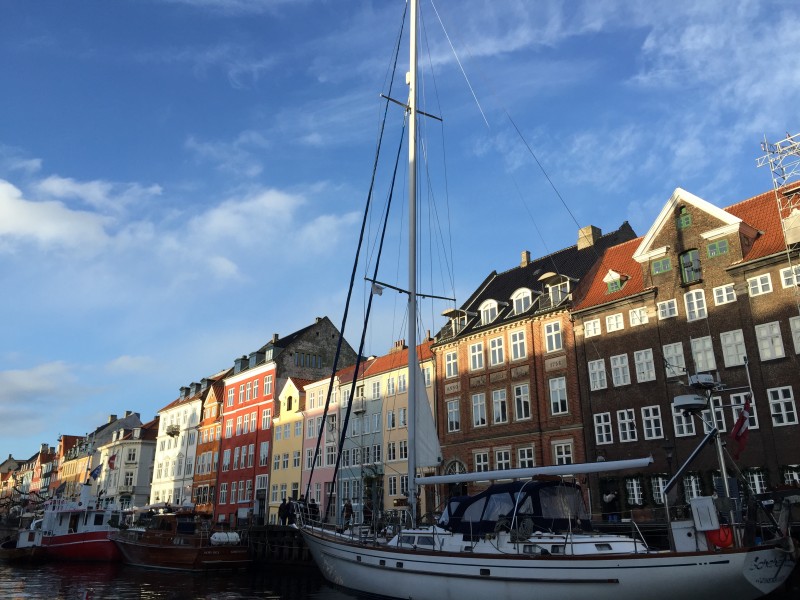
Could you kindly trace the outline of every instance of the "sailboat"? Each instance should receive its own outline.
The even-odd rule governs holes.
[[[409,398],[408,501],[412,526],[400,529],[391,539],[381,542],[347,534],[301,517],[297,524],[316,563],[327,580],[345,588],[386,597],[431,600],[490,598],[497,600],[541,598],[608,600],[648,599],[657,600],[723,598],[727,600],[748,600],[766,595],[783,584],[795,566],[795,551],[790,538],[776,532],[775,539],[750,547],[740,541],[730,546],[719,535],[723,530],[711,497],[693,504],[693,519],[671,524],[672,547],[668,550],[653,550],[637,537],[593,533],[579,484],[565,481],[564,477],[647,467],[652,458],[425,477],[418,476],[417,442],[431,443],[431,436],[418,431],[422,416],[430,412],[425,393],[418,393],[421,374],[416,363],[416,240],[412,225],[409,235],[408,343],[409,387],[415,398]],[[451,498],[436,524],[416,526],[417,486],[511,479],[516,481],[494,484],[478,495]],[[416,224],[417,0],[410,0],[410,59],[408,115],[409,179],[409,224]],[[712,438],[713,430],[696,452]],[[716,536],[704,535],[705,531],[718,532]],[[686,410],[701,409],[700,403]]]

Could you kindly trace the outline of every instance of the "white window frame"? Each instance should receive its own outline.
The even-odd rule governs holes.
[[[746,348],[742,329],[738,329],[720,333],[720,342],[722,347],[724,364],[726,368],[737,366],[741,366],[745,364]]]
[[[706,434],[711,431],[711,426],[715,426],[720,432],[727,432],[727,425],[725,417],[725,411],[722,402],[722,397],[718,396],[711,396],[709,403],[709,408],[702,411],[703,429]]]
[[[569,406],[567,394],[566,377],[562,376],[549,379],[550,400],[551,414],[555,416],[569,414]]]
[[[494,321],[498,315],[498,303],[494,300],[486,300],[481,306],[479,310],[481,317],[481,325],[487,325]]]
[[[783,288],[792,288],[800,285],[800,265],[795,265],[792,267],[788,267],[780,270],[780,277]]]
[[[606,332],[612,332],[622,330],[624,329],[624,322],[622,313],[618,313],[606,316]]]
[[[509,423],[508,409],[507,394],[506,388],[501,388],[492,391],[492,425]]]
[[[471,401],[472,399],[472,420],[474,428],[487,426],[488,422],[486,407],[486,397],[485,393],[472,394]]]
[[[611,444],[614,442],[613,435],[613,430],[610,412],[605,412],[603,413],[597,413],[593,415],[594,421],[596,445],[602,445]]]
[[[566,465],[573,464],[574,460],[573,444],[572,441],[559,441],[561,440],[551,442],[552,453],[555,465]]]
[[[766,273],[761,275],[747,279],[749,297],[753,297],[771,293],[773,290],[771,280],[771,273]]]
[[[684,294],[684,298],[687,322],[690,322],[706,318],[707,316],[707,307],[705,299],[705,291],[702,289],[695,289]]]
[[[755,330],[759,352],[760,359],[762,362],[781,358],[785,357],[785,350],[780,329],[780,323],[777,321],[755,325]]]
[[[656,380],[656,376],[654,359],[652,349],[649,348],[644,350],[634,351],[634,358],[637,382],[640,383]]]
[[[504,364],[504,338],[502,337],[492,338],[489,342],[490,350],[490,366],[495,366]]]
[[[707,372],[716,370],[716,363],[713,346],[712,338],[709,336],[705,336],[691,339],[691,347],[695,370],[698,372]]]
[[[645,440],[664,439],[664,432],[663,421],[661,415],[661,407],[657,405],[641,407],[641,413]]]
[[[693,436],[696,434],[694,421],[691,415],[685,414],[683,410],[672,405],[673,424],[676,437],[688,437]]]
[[[601,335],[601,328],[600,319],[593,319],[584,322],[584,337],[588,338],[597,336]]]
[[[476,371],[484,369],[484,356],[483,341],[469,345],[470,361],[470,371]]]
[[[514,396],[515,418],[516,421],[530,420],[532,418],[530,394],[530,387],[528,383],[515,385],[513,387]]]
[[[593,361],[589,361],[588,368],[590,379],[590,390],[594,391],[602,389],[607,389],[607,380],[605,364],[605,360],[601,358]]]
[[[452,351],[445,354],[445,366],[446,370],[445,377],[449,378],[458,377],[458,355],[457,351]]]
[[[553,352],[563,350],[563,339],[561,325],[561,321],[553,321],[544,324],[544,329],[546,344],[546,352]]]
[[[732,418],[732,422],[736,423],[743,409],[747,399],[748,393],[743,392],[743,393],[732,394],[730,397],[730,403]],[[751,399],[748,430],[759,430],[759,422],[757,410],[757,405],[755,401]]]
[[[610,362],[612,374],[612,380],[614,387],[622,387],[631,383],[628,358],[627,354],[622,354],[620,355],[615,355],[610,357]]]
[[[685,359],[683,351],[682,342],[677,342],[670,344],[666,344],[662,347],[665,364],[666,374],[667,378],[684,376],[686,373]]]
[[[529,446],[525,446],[517,448],[517,462],[518,468],[532,468],[536,466],[535,457],[535,448],[531,445]]]
[[[677,303],[675,298],[663,301],[657,303],[658,314],[659,320],[662,320],[670,318],[674,318],[678,316]]]
[[[460,414],[459,399],[451,399],[447,401],[447,413],[448,433],[460,431]]]
[[[511,355],[511,360],[521,360],[527,357],[526,335],[524,331],[518,330],[510,333]]]
[[[638,440],[635,413],[635,409],[622,409],[617,411],[617,419],[619,439],[620,443],[634,442]]]
[[[791,332],[794,348],[796,354],[800,354],[800,316],[796,316],[789,319],[790,330]]]
[[[648,323],[647,307],[637,307],[639,308],[634,308],[629,311],[629,322],[631,327],[641,326]]]
[[[713,288],[713,294],[715,306],[718,306],[734,302],[737,300],[735,292],[734,284],[731,283]]]
[[[767,389],[767,394],[769,401],[773,427],[780,427],[798,424],[798,418],[792,386],[783,386],[781,387],[771,388]]]

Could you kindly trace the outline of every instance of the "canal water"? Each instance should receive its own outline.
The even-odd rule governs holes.
[[[368,600],[368,596],[357,595],[332,587],[323,580],[316,567],[293,568],[277,567],[273,570],[251,570],[246,572],[194,574],[155,571],[120,565],[80,563],[49,563],[37,565],[0,564],[0,597],[4,600],[30,599],[85,600],[243,600],[247,599],[274,600]],[[795,584],[791,589],[780,591],[769,596],[767,600],[798,600],[800,592]]]
[[[0,598],[7,600],[27,599],[90,600],[112,599],[117,600],[239,600],[251,599],[272,600],[364,600],[360,596],[336,589],[326,583],[315,567],[294,568],[287,570],[283,567],[271,572],[255,569],[246,572],[202,573],[197,574],[155,571],[115,564],[70,563],[12,564],[0,563]]]

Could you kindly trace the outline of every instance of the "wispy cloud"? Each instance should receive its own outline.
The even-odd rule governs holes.
[[[42,195],[58,199],[76,199],[96,209],[102,209],[114,212],[120,212],[130,205],[162,193],[162,189],[158,184],[145,187],[136,183],[120,184],[99,180],[80,182],[73,179],[52,175],[43,180],[36,183],[33,188]]]
[[[156,362],[151,357],[143,356],[122,355],[108,362],[106,367],[109,371],[117,373],[145,373],[151,370]]]
[[[201,141],[192,136],[185,141],[185,148],[193,154],[199,162],[211,162],[218,170],[232,174],[252,178],[260,175],[263,169],[261,162],[255,155],[256,150],[267,148],[269,144],[268,140],[258,132],[252,131],[241,132],[233,141]]]

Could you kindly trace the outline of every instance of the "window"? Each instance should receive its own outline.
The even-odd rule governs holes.
[[[728,253],[729,247],[727,240],[718,240],[711,243],[707,246],[707,252],[709,258],[713,258]]]
[[[372,382],[372,399],[375,400],[380,398],[380,381],[374,381],[376,382]]]
[[[569,297],[569,280],[566,280],[559,283],[547,285],[548,294],[553,305],[556,306]]]
[[[448,432],[455,432],[460,430],[460,417],[459,400],[457,399],[447,401],[448,428]]]
[[[526,420],[531,418],[531,410],[529,386],[528,384],[514,385],[515,409],[516,413],[515,416],[517,420]]]
[[[395,394],[395,378],[390,376],[387,380],[387,395],[391,396]]]
[[[253,398],[257,398],[258,397],[259,387],[259,380],[257,379],[252,382],[252,392]]]
[[[610,361],[612,373],[612,380],[615,387],[627,385],[631,383],[629,370],[629,366],[627,354],[611,356]]]
[[[246,435],[249,431],[249,429],[250,423],[249,414],[245,414],[244,417],[243,425],[243,429],[242,433]]]
[[[246,400],[248,400],[249,401],[252,397],[252,383],[247,381],[246,386]]]
[[[682,253],[679,257],[681,268],[682,283],[687,284],[700,281],[702,273],[700,263],[699,252],[695,249]]]
[[[502,364],[504,361],[504,345],[503,338],[497,338],[490,340],[490,365],[494,366]]]
[[[594,415],[594,419],[596,443],[599,445],[613,443],[613,432],[611,422],[611,415],[609,411],[604,413],[599,413]]]
[[[566,379],[563,377],[552,378],[549,380],[550,398],[551,413],[554,415],[564,414],[568,414],[568,406],[566,386]]]
[[[654,362],[652,349],[644,349],[646,350],[635,351],[634,356],[637,382],[641,383],[643,382],[652,381],[656,379]]]
[[[611,332],[624,329],[623,317],[622,313],[618,313],[606,317],[606,328],[607,332]]]
[[[597,336],[601,334],[601,328],[599,319],[595,319],[584,322],[584,333],[585,337],[592,337]]]
[[[768,389],[767,394],[769,399],[772,422],[775,427],[798,424],[798,419],[791,386]]]
[[[237,436],[241,435],[242,431],[242,421],[243,417],[242,416],[238,416],[236,422],[236,434]]]
[[[679,377],[686,373],[684,356],[681,342],[670,344],[663,345],[663,352],[666,369],[666,375],[668,378]]]
[[[771,277],[769,273],[748,279],[747,281],[748,285],[749,295],[752,297],[765,294],[772,292]]]
[[[795,353],[800,353],[800,316],[790,318],[789,323],[795,351]]]
[[[722,398],[718,396],[714,396],[710,398],[708,409],[702,411],[704,433],[710,433],[712,426],[717,428],[721,432],[725,432],[727,429],[724,414],[724,409],[722,405]]]
[[[508,423],[507,398],[506,389],[500,389],[492,391],[493,409],[493,424]]]
[[[271,425],[271,409],[264,409],[262,412],[262,430],[266,430],[270,429]]]
[[[266,375],[264,381],[264,395],[268,395],[272,394],[272,386],[273,376],[271,375]]]
[[[263,467],[268,465],[269,445],[269,441],[265,441],[260,443],[259,460],[259,466]]]
[[[693,358],[696,372],[704,372],[716,370],[716,365],[711,336],[704,337],[696,338],[691,339],[691,345]]]
[[[736,297],[735,293],[734,284],[728,284],[713,288],[713,292],[715,305],[721,305],[734,302],[736,301]]]
[[[667,483],[667,478],[661,475],[657,475],[650,478],[653,500],[656,505],[664,505],[664,493],[663,493]]]
[[[590,379],[590,388],[592,391],[607,388],[606,372],[604,359],[599,359],[594,361],[590,361],[588,364]]]
[[[755,494],[760,494],[766,492],[767,488],[766,481],[765,472],[756,468],[754,469],[750,469],[745,472],[750,490]]]
[[[778,321],[755,326],[755,329],[761,361],[765,361],[784,357],[785,353]]]
[[[445,357],[446,377],[449,378],[456,377],[458,374],[458,369],[457,352],[448,352]]]
[[[532,303],[532,299],[531,290],[526,289],[516,291],[512,297],[514,309],[514,313],[518,315],[523,313],[529,309]]]
[[[688,505],[692,498],[699,497],[702,493],[699,476],[695,474],[690,474],[683,477],[685,496],[685,500]]]
[[[234,396],[235,392],[233,388],[228,389],[227,405],[228,407],[232,407],[234,403]]]
[[[655,405],[653,406],[646,406],[641,408],[644,433],[645,440],[659,439],[664,437],[660,406]]]
[[[223,453],[223,457],[222,470],[224,472],[228,471],[230,467],[231,451],[230,449],[225,449]]]
[[[671,270],[671,261],[669,257],[665,258],[659,259],[652,262],[652,274],[656,275],[667,272]]]
[[[741,366],[745,364],[746,351],[742,329],[730,331],[721,333],[720,340],[722,348],[725,367]]]
[[[510,454],[511,454],[509,449],[499,449],[495,451],[495,470],[507,470],[511,468],[511,459]]]
[[[219,500],[220,504],[224,504],[227,503],[227,499],[228,485],[227,483],[221,483],[220,485],[219,496]]]
[[[245,387],[244,384],[240,384],[239,389],[239,394],[238,403],[241,404],[244,402]]]
[[[480,393],[472,395],[472,407],[473,427],[478,427],[485,426],[487,422],[485,394]]]
[[[545,324],[545,328],[546,348],[547,352],[551,352],[563,349],[561,329],[561,323],[557,321],[549,323]]]
[[[704,290],[700,289],[686,293],[684,297],[687,317],[687,321],[693,321],[706,318],[707,314],[705,299]]]
[[[238,447],[234,448],[233,461],[233,467],[231,467],[235,470],[239,468],[239,457],[240,449],[241,448]],[[244,467],[244,459],[242,462],[242,466]]]
[[[618,429],[620,442],[631,442],[637,440],[635,413],[633,409],[617,410]]]
[[[398,375],[398,387],[400,393],[405,392],[407,388],[407,377],[406,373],[402,373]]]
[[[695,435],[695,427],[691,415],[685,413],[681,409],[677,408],[673,404],[672,409],[675,433],[676,437],[686,437]]]
[[[748,393],[731,394],[731,402],[732,422],[736,423],[745,405]],[[751,400],[750,411],[748,422],[748,428],[754,430],[759,428],[759,424],[757,412],[757,407],[754,401]]]
[[[474,453],[475,471],[478,472],[484,472],[489,470],[489,457],[488,452],[484,451],[479,451]]]
[[[408,460],[408,444],[407,440],[401,440],[399,443],[399,456],[400,460]]]
[[[395,414],[393,410],[388,410],[386,414],[387,418],[387,424],[386,426],[387,430],[394,429],[396,426],[396,418]]]
[[[534,448],[531,446],[524,447],[518,448],[517,452],[518,464],[518,468],[531,468],[535,467],[535,457]]]
[[[480,310],[481,318],[481,324],[486,325],[490,323],[496,319],[498,312],[497,307],[497,303],[493,300],[489,300],[484,302],[481,306]]]
[[[518,360],[526,358],[527,354],[526,347],[526,339],[524,331],[517,331],[511,333],[510,337],[511,341],[512,356],[512,360]]]
[[[479,342],[476,344],[472,344],[469,348],[469,367],[470,371],[476,371],[483,368],[483,342]]]
[[[648,318],[647,311],[646,307],[640,307],[629,310],[629,318],[630,326],[633,327],[645,324],[648,322]]]
[[[796,265],[792,268],[787,268],[781,269],[780,274],[783,288],[794,287],[800,285],[800,265]]]
[[[628,504],[635,506],[641,506],[643,503],[643,492],[641,479],[637,477],[630,477],[625,479],[626,487],[626,496]]]
[[[552,444],[554,461],[556,465],[566,465],[573,464],[573,459],[572,442],[555,442]]]
[[[676,219],[676,226],[678,230],[686,229],[691,226],[692,220],[691,215],[685,206],[682,206],[678,215]]]
[[[232,433],[233,419],[228,419],[226,422],[226,438],[228,438],[232,437]]]
[[[624,283],[622,279],[618,276],[614,278],[608,279],[603,279],[607,284],[607,293],[613,293],[622,289]]]
[[[669,318],[673,318],[677,316],[677,304],[676,299],[670,299],[670,300],[659,302],[657,304],[659,320],[663,320]]]

